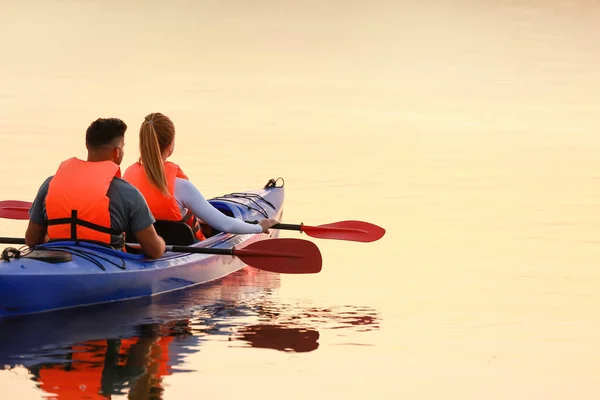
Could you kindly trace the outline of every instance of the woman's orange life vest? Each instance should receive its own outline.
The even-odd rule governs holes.
[[[149,180],[142,164],[137,162],[128,167],[125,172],[123,178],[138,189],[146,199],[147,204],[156,220],[167,221],[177,221],[184,222],[191,227],[196,238],[201,241],[205,239],[198,220],[190,211],[183,217],[174,195],[176,177],[178,178],[189,180],[177,164],[168,161],[164,163],[164,171],[166,178],[169,196],[166,196],[155,186]]]
[[[72,158],[61,163],[56,173],[49,183],[45,204],[48,221],[48,234],[49,240],[84,240],[98,242],[111,245],[111,235],[123,235],[123,232],[119,232],[111,228],[111,223],[109,207],[110,201],[107,192],[114,177],[120,177],[120,167],[112,161],[90,162]]]

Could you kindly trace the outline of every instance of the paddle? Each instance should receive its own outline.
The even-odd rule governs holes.
[[[8,201],[0,201],[0,218],[14,219],[19,220],[29,220],[29,214],[28,212],[32,204],[31,202],[20,201],[16,200],[10,200]]]
[[[166,246],[167,251],[187,253],[218,254],[235,256],[245,263],[258,269],[274,272],[292,274],[298,274],[317,273],[321,271],[322,265],[322,259],[321,254],[318,248],[313,242],[301,239],[275,238],[255,242],[242,248],[224,249],[195,247],[189,246]]]
[[[310,226],[302,224],[276,224],[270,229],[293,230],[303,232],[309,236],[322,239],[331,239],[362,242],[371,242],[376,241],[383,237],[386,232],[383,228],[371,223],[360,221],[350,220],[314,226]],[[29,219],[28,211],[31,206],[29,202],[9,200],[11,201],[0,201],[0,217],[12,219]],[[246,222],[255,224],[259,221],[247,221]]]
[[[317,238],[343,240],[361,242],[372,242],[380,239],[386,233],[385,229],[373,224],[367,222],[350,220],[332,223],[316,226],[310,226],[302,224],[276,224],[270,229],[293,230],[303,232],[309,236]],[[259,223],[256,221],[245,221],[249,223]]]
[[[246,264],[261,270],[290,274],[304,274],[320,272],[322,267],[322,258],[319,249],[313,242],[301,239],[285,238],[268,239],[252,243],[242,248],[225,249],[221,248],[207,248],[188,246],[165,246],[168,252],[228,255],[237,257]],[[21,238],[0,237],[0,243],[15,244],[25,244],[25,240]],[[131,247],[139,248],[139,245],[131,244]],[[46,248],[51,249],[52,245]]]

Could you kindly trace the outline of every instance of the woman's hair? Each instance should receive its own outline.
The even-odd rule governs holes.
[[[140,128],[140,160],[143,166],[149,181],[159,189],[163,194],[168,195],[168,187],[164,170],[162,155],[163,151],[169,147],[174,140],[175,132],[174,125],[170,119],[161,113],[151,113],[145,117],[145,119]]]

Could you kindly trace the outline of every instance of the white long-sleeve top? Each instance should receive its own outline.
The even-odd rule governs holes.
[[[182,215],[186,214],[187,210],[191,210],[194,215],[212,227],[220,231],[237,234],[261,233],[262,229],[260,225],[247,223],[238,219],[227,216],[210,204],[195,186],[190,181],[176,177],[174,194]]]

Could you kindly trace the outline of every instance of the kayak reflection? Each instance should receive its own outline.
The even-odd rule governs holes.
[[[251,313],[254,304],[259,304],[264,295],[280,286],[279,274],[246,268],[211,284],[148,299],[19,317],[0,321],[0,364],[8,367],[25,366],[42,390],[58,399],[106,399],[114,395],[127,393],[130,399],[162,398],[163,385],[162,378],[176,371],[186,354],[194,353],[205,336],[193,331],[194,326],[203,325],[210,326],[228,318],[228,310],[237,309],[236,313]]]

